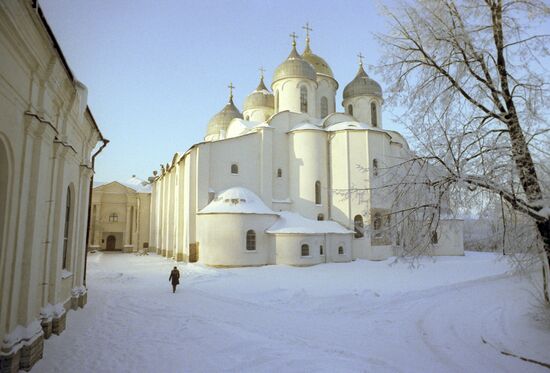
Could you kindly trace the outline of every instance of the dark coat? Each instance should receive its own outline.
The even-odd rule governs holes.
[[[176,285],[179,284],[180,273],[177,269],[173,269],[171,272],[169,279],[172,283],[172,285]]]

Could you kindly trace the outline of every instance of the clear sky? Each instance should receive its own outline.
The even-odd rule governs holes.
[[[89,89],[88,104],[104,135],[111,142],[96,161],[96,181],[126,180],[133,174],[145,179],[162,163],[170,162],[175,152],[182,152],[203,139],[209,119],[224,106],[228,98],[228,85],[231,80],[235,86],[235,102],[241,111],[244,99],[258,85],[260,65],[266,69],[266,84],[271,84],[272,71],[289,56],[291,45],[290,32],[299,33],[298,50],[303,51],[305,40],[304,24],[308,21],[313,29],[311,36],[311,49],[329,63],[340,86],[337,97],[337,111],[342,111],[341,96],[344,86],[355,77],[358,66],[356,55],[360,52],[364,55],[368,74],[383,84],[368,66],[379,62],[379,48],[372,33],[385,30],[384,19],[378,14],[375,1],[363,0],[316,1],[282,0],[233,1],[135,0],[38,0],[73,72]],[[384,127],[402,131],[403,127],[393,124],[386,110],[384,118]]]

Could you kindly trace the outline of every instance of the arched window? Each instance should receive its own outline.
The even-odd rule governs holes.
[[[231,167],[231,173],[233,174],[237,174],[239,173],[239,169],[237,164],[232,164]]]
[[[360,238],[364,237],[364,228],[363,217],[360,215],[356,215],[354,218],[354,229],[355,233],[354,237],[356,238]]]
[[[316,181],[315,186],[315,203],[317,204],[321,204],[321,185],[320,181]]]
[[[308,256],[310,255],[309,250],[309,245],[307,244],[302,244],[301,249],[301,256],[303,257]]]
[[[249,121],[250,117],[248,114],[246,117],[245,115],[245,120],[248,121]]]
[[[277,171],[277,177],[280,178],[282,177],[282,170],[280,167]]]
[[[118,214],[114,212],[109,215],[109,222],[118,222]]]
[[[378,164],[378,160],[377,159],[373,159],[373,176],[378,176],[379,170]]]
[[[321,99],[320,103],[321,109],[321,118],[323,118],[327,116],[328,114],[328,100],[327,98],[323,96]]]
[[[67,188],[66,205],[65,217],[64,232],[63,249],[62,268],[65,269],[67,268],[68,257],[69,237],[70,230],[71,212],[71,195],[70,188]]]
[[[251,251],[257,250],[256,249],[256,235],[254,231],[255,230],[248,230],[246,234],[246,250]]]
[[[353,116],[353,107],[350,103],[348,106],[348,113]]]
[[[377,118],[377,108],[375,103],[373,102],[371,102],[371,122],[373,127],[377,127],[378,123]]]
[[[324,216],[321,212],[320,214],[318,214],[317,219],[318,221],[322,221],[324,220]]]
[[[279,91],[278,89],[275,93],[275,112],[278,112],[279,108]]]
[[[436,231],[432,231],[431,236],[431,243],[433,244],[437,244],[438,242],[438,235]]]
[[[323,245],[320,245],[319,250],[320,248],[320,255],[324,255],[324,249]]]
[[[338,249],[338,253],[339,255],[343,255],[344,254],[344,250],[343,246],[339,246]]]
[[[301,86],[300,89],[300,111],[303,113],[307,113],[308,109],[308,96],[307,87],[303,86]]]

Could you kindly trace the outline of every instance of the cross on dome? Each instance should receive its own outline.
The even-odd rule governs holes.
[[[228,86],[228,87],[230,91],[230,102],[233,98],[233,90],[235,87],[232,83],[231,81],[229,85]]]
[[[296,44],[296,40],[298,37],[295,32],[292,32],[289,36],[293,39],[292,43],[292,47],[293,45],[295,48]]]
[[[309,22],[306,22],[305,26],[302,26],[302,29],[306,30],[306,41],[309,42],[310,35],[310,31],[312,31],[314,30],[310,27]]]
[[[266,70],[262,67],[264,66],[260,66],[260,68],[258,69],[260,72],[260,77],[263,81],[264,77],[264,74]]]
[[[359,58],[359,65],[362,66],[363,66],[363,60],[364,56],[359,52],[360,53],[356,56]]]

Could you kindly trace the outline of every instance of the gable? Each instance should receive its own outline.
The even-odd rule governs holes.
[[[116,181],[111,182],[94,188],[93,190],[98,192],[100,191],[106,193],[128,194],[131,194],[136,193],[135,190],[131,189],[132,188],[127,187]]]

